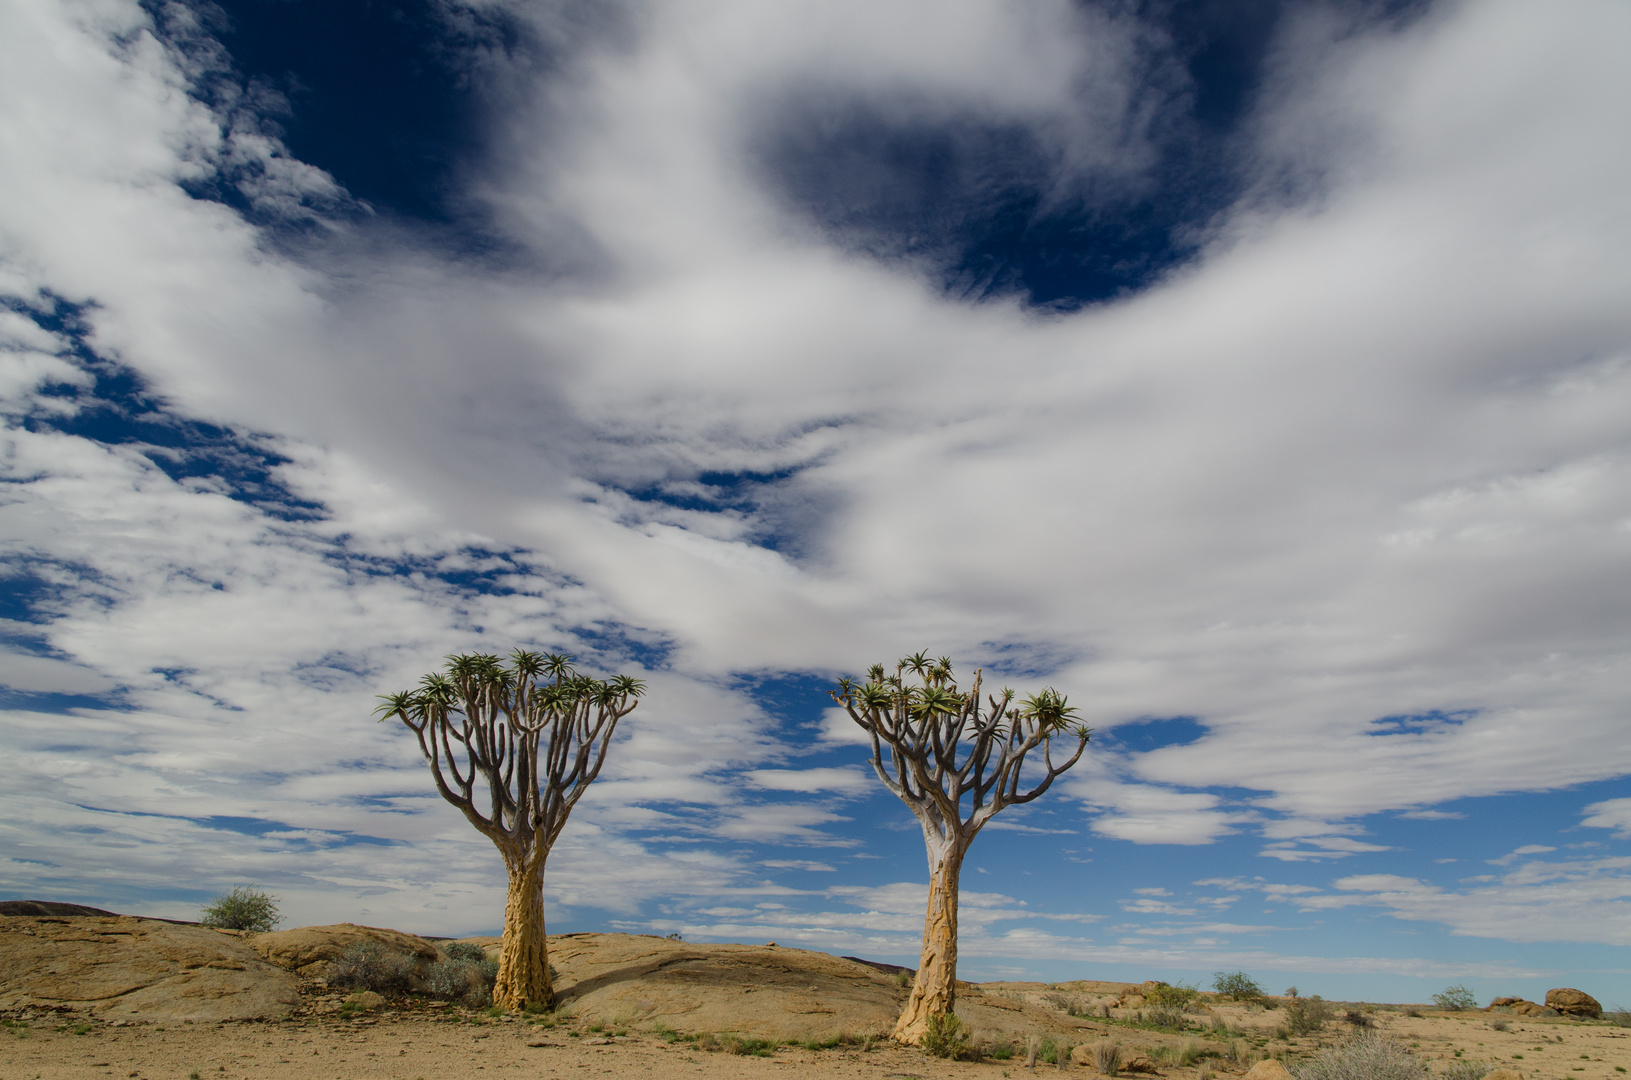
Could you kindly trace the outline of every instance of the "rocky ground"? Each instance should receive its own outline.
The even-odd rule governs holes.
[[[251,1077],[386,1077],[419,1080],[515,1069],[545,1077],[643,1070],[727,1078],[782,1074],[879,1078],[1010,1076],[1026,1069],[1027,1045],[1040,1047],[1038,1070],[1094,1074],[1092,1047],[1118,1043],[1126,1075],[1178,1077],[1278,1073],[1271,1059],[1294,1061],[1348,1036],[1347,1005],[1316,1035],[1287,1039],[1282,1009],[1202,998],[1185,1017],[1189,1030],[1158,1029],[1148,1023],[1143,986],[1118,983],[989,983],[960,989],[958,1009],[983,1060],[951,1062],[885,1041],[906,992],[891,969],[824,954],[769,946],[701,945],[635,935],[568,935],[550,939],[561,999],[556,1014],[509,1017],[411,994],[389,1001],[327,986],[329,964],[347,944],[372,939],[429,965],[447,944],[350,924],[249,935],[102,913],[0,917],[0,1080],[92,1076],[232,1080]],[[1512,1011],[1447,1013],[1400,1006],[1352,1006],[1359,1020],[1412,1046],[1438,1076],[1459,1057],[1512,1069],[1525,1080],[1631,1080],[1631,1030],[1610,1023]],[[493,939],[469,939],[491,951]]]

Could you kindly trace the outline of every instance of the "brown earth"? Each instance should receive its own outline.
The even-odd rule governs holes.
[[[1288,1040],[1280,1031],[1284,1009],[1228,1003],[1203,994],[1184,1033],[1156,1030],[1140,1022],[1149,983],[985,983],[959,990],[958,1012],[986,1060],[949,1062],[879,1039],[891,1028],[906,993],[892,973],[867,963],[808,951],[765,946],[702,945],[638,935],[579,934],[550,939],[561,1003],[551,1016],[500,1016],[412,996],[393,1002],[366,994],[360,1009],[323,981],[328,962],[349,942],[369,938],[416,954],[425,964],[442,955],[438,942],[351,924],[251,935],[117,916],[16,916],[0,919],[0,1079],[82,1076],[248,1078],[388,1077],[415,1080],[514,1068],[541,1075],[637,1070],[733,1080],[795,1070],[814,1077],[1000,1077],[1025,1067],[1026,1041],[1075,1047],[1062,1069],[1092,1074],[1092,1046],[1107,1039],[1120,1045],[1125,1073],[1170,1077],[1269,1071],[1265,1057],[1294,1061],[1344,1037],[1348,1025],[1335,1021],[1316,1036]],[[1380,1031],[1408,1043],[1438,1074],[1459,1056],[1505,1067],[1524,1080],[1631,1080],[1631,1037],[1606,1021],[1437,1012],[1393,1006],[1355,1006]],[[708,1050],[764,1050],[768,1058]],[[493,951],[496,939],[467,939]]]

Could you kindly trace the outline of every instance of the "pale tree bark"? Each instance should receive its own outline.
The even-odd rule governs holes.
[[[499,968],[493,991],[494,1002],[504,1008],[524,1008],[530,1002],[549,1003],[555,998],[548,959],[543,896],[543,863],[539,860],[534,866],[518,865],[510,867]]]
[[[958,909],[960,873],[965,852],[954,847],[938,853],[930,846],[930,883],[919,965],[907,1003],[891,1035],[898,1041],[916,1044],[921,1043],[931,1016],[952,1014],[954,1010],[958,941]]]
[[[549,969],[542,886],[546,860],[576,803],[601,770],[618,720],[635,708],[645,684],[622,675],[604,682],[576,674],[567,656],[535,654],[517,650],[506,667],[495,655],[463,654],[449,657],[445,671],[425,676],[416,691],[382,696],[381,720],[396,717],[414,731],[440,794],[495,844],[503,857],[509,878],[500,960],[493,995],[494,1004],[509,1010],[551,1006],[554,992]],[[487,791],[477,793],[478,779]]]
[[[958,891],[961,868],[970,845],[987,822],[1004,807],[1033,801],[1079,759],[1091,736],[1065,698],[1050,687],[1014,705],[1015,691],[1006,689],[981,701],[982,674],[977,670],[967,693],[957,689],[949,659],[931,660],[922,652],[899,662],[892,676],[875,664],[864,685],[844,678],[831,695],[871,737],[871,764],[884,785],[907,805],[922,826],[931,875],[920,963],[909,998],[893,1033],[898,1041],[921,1044],[932,1017],[952,1015],[955,1005]],[[1068,758],[1056,765],[1051,757],[1054,738],[1076,743]],[[1027,755],[1041,748],[1029,790],[1021,790]]]

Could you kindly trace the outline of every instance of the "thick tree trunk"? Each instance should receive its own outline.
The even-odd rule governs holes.
[[[508,862],[510,871],[500,961],[493,993],[494,1004],[507,1010],[519,1010],[530,1006],[548,1008],[553,1004],[553,990],[548,961],[542,888],[543,862],[540,858],[530,869],[524,862]]]
[[[964,854],[962,846],[954,843],[938,854],[931,849],[931,878],[920,963],[908,1002],[891,1036],[902,1043],[921,1044],[930,1016],[951,1014],[954,1010],[957,954],[958,891],[961,865]]]

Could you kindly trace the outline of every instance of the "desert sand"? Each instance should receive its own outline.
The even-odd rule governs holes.
[[[703,945],[639,935],[581,934],[551,938],[551,958],[559,973],[559,1006],[551,1015],[505,1015],[417,996],[359,1001],[325,982],[329,960],[347,943],[371,937],[433,963],[444,943],[352,924],[249,935],[99,913],[96,917],[0,917],[0,1080],[96,1076],[148,1080],[246,1080],[251,1077],[428,1080],[487,1073],[546,1077],[636,1074],[730,1078],[779,1075],[886,1078],[1012,1077],[1026,1071],[1026,1043],[1077,1049],[1056,1065],[1038,1061],[1034,1071],[1096,1075],[1090,1049],[1106,1040],[1120,1045],[1125,1075],[1183,1077],[1240,1075],[1265,1057],[1293,1061],[1348,1037],[1347,1004],[1315,1035],[1288,1039],[1280,1030],[1285,1010],[1203,997],[1186,1017],[1190,1031],[1158,1030],[1142,1022],[1144,986],[1107,982],[964,984],[957,1005],[982,1060],[947,1061],[884,1040],[906,992],[889,966],[768,945]],[[1605,1021],[1430,1010],[1390,1005],[1353,1005],[1362,1022],[1411,1046],[1437,1076],[1459,1056],[1514,1070],[1525,1080],[1631,1080],[1631,1031]],[[494,939],[466,939],[492,950]]]

